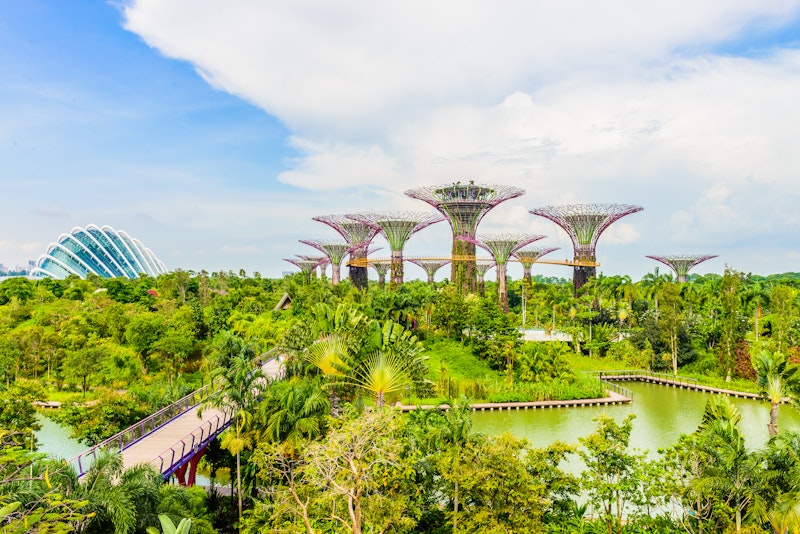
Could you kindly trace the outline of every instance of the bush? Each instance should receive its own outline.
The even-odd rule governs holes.
[[[505,392],[492,393],[487,396],[487,401],[493,403],[520,402],[526,402],[530,400],[527,395],[521,392],[515,391],[509,391]]]

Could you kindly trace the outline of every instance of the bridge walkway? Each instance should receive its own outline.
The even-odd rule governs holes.
[[[231,414],[221,409],[206,407],[201,410],[202,403],[215,392],[212,384],[198,390],[98,445],[68,461],[75,466],[79,476],[84,476],[101,449],[112,450],[121,454],[125,468],[142,463],[151,464],[163,474],[166,478],[177,471],[193,458],[199,459],[206,445],[230,425]],[[281,371],[280,358],[271,358],[260,366],[266,378],[279,378]]]

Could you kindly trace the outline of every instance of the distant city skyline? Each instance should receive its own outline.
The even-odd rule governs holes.
[[[110,225],[139,237],[171,269],[245,271],[278,278],[289,268],[282,258],[315,251],[298,239],[337,239],[335,231],[310,217],[363,211],[426,210],[427,206],[402,194],[408,188],[467,180],[520,187],[528,192],[492,210],[478,228],[478,235],[499,232],[546,234],[541,246],[557,246],[552,259],[572,257],[570,238],[553,224],[529,214],[528,210],[553,204],[609,202],[642,205],[645,210],[616,223],[600,238],[598,272],[639,277],[660,265],[645,255],[716,254],[692,272],[722,272],[725,266],[760,274],[800,271],[800,154],[794,146],[800,113],[800,0],[683,2],[623,1],[613,4],[449,1],[388,4],[350,1],[289,3],[198,0],[32,1],[5,3],[0,17],[0,190],[5,200],[0,216],[0,262],[8,267],[35,261],[58,236],[77,226]],[[447,225],[434,225],[410,238],[404,255],[443,257],[450,253],[451,237]],[[571,278],[569,267],[534,266],[534,274]],[[424,270],[408,264],[405,277],[425,279]],[[379,255],[388,256],[388,245],[378,236]],[[513,264],[508,275],[522,277],[522,265]]]

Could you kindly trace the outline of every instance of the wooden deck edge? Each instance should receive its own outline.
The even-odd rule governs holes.
[[[609,391],[609,396],[601,398],[558,401],[506,402],[508,403],[474,403],[470,405],[472,411],[505,411],[524,409],[559,408],[570,407],[595,406],[623,404],[631,403],[631,399],[622,395]],[[434,409],[447,410],[451,407],[447,404],[439,405],[405,405],[397,406],[401,411],[406,412],[412,411],[418,409],[429,410]]]
[[[602,374],[603,380],[616,381],[636,381],[654,383],[705,392],[723,394],[736,397],[753,399],[757,400],[763,398],[755,393],[711,387],[699,384],[689,383],[682,381],[644,375],[624,375]]]

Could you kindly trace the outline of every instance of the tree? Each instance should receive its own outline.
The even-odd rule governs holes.
[[[758,524],[766,519],[767,504],[764,498],[768,480],[762,460],[758,454],[747,449],[743,435],[739,428],[740,415],[727,396],[716,395],[707,402],[701,423],[693,434],[682,437],[678,443],[666,452],[667,470],[674,474],[674,479],[664,487],[677,499],[678,509],[683,510],[682,521],[687,530],[695,532],[724,532],[733,528],[739,533],[746,517]]]
[[[46,395],[43,388],[37,382],[21,379],[5,391],[0,392],[0,429],[6,432],[17,433],[20,437],[21,445],[27,448],[32,448],[35,444],[34,433],[42,427],[36,416],[36,410],[31,402],[45,400]]]
[[[165,330],[166,326],[164,318],[160,315],[150,312],[143,312],[134,316],[130,321],[127,326],[125,337],[128,344],[140,355],[142,362],[142,368],[144,373],[148,372],[150,365],[150,356],[155,349],[157,341],[161,338]]]
[[[302,530],[311,534],[318,531],[359,533],[366,532],[406,531],[415,524],[417,511],[412,497],[416,492],[413,466],[417,452],[409,449],[400,436],[404,419],[392,410],[377,410],[356,416],[352,411],[323,439],[309,444],[298,457],[286,457],[279,446],[261,443],[252,458],[259,468],[261,478],[270,483],[266,489],[271,499],[257,503],[255,510],[245,521],[246,532],[261,532],[288,528],[295,532]]]
[[[266,379],[260,367],[253,368],[253,363],[249,356],[251,352],[250,348],[244,345],[239,354],[234,357],[229,368],[219,368],[215,374],[215,380],[219,381],[220,390],[206,401],[205,406],[219,408],[230,412],[232,418],[231,427],[222,436],[222,446],[236,456],[236,477],[239,521],[241,521],[243,508],[243,501],[241,479],[241,452],[251,446],[249,431],[261,393],[266,388]]]
[[[609,416],[603,414],[596,418],[597,430],[588,436],[578,439],[583,448],[579,453],[587,468],[581,475],[583,488],[587,491],[590,503],[599,510],[606,524],[608,533],[616,532],[621,534],[623,526],[623,513],[629,503],[641,500],[641,487],[644,464],[644,454],[637,452],[629,452],[628,447],[635,414],[628,415],[620,426]]]
[[[667,282],[662,287],[661,292],[662,306],[659,312],[660,324],[662,328],[662,332],[667,341],[670,350],[673,374],[677,377],[678,367],[678,338],[681,326],[684,318],[680,293],[680,286],[671,282]]]
[[[440,428],[437,440],[446,448],[440,459],[441,464],[444,468],[442,471],[444,479],[453,484],[452,502],[453,506],[452,521],[454,534],[458,529],[458,520],[460,500],[460,471],[462,452],[465,446],[475,440],[478,436],[472,433],[472,422],[470,405],[465,396],[457,400],[451,400],[449,409],[445,415],[445,424]]]
[[[726,381],[730,381],[735,360],[735,347],[744,336],[744,327],[741,317],[741,289],[742,277],[740,273],[726,268],[721,284],[720,292],[721,304],[721,311],[720,322],[722,335],[720,341],[721,357],[725,371]]]
[[[767,398],[770,403],[770,417],[768,425],[769,435],[774,437],[778,432],[778,418],[779,406],[783,399],[788,399],[797,406],[797,395],[800,390],[800,368],[793,364],[780,352],[771,352],[762,348],[759,353],[752,356],[752,362],[757,374],[757,382],[760,394]]]
[[[784,285],[778,285],[773,288],[770,297],[770,303],[771,309],[770,322],[772,330],[771,342],[777,352],[786,353],[791,341],[791,329],[792,321],[797,319],[794,312],[796,306],[797,292],[794,288]]]
[[[325,433],[327,426],[326,418],[330,412],[329,400],[317,381],[296,377],[274,383],[267,391],[259,407],[258,414],[261,440],[280,444],[283,454],[292,457],[299,453],[303,443],[321,437]]]

